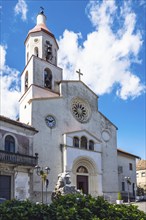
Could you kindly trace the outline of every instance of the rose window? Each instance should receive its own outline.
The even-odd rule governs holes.
[[[75,118],[79,121],[81,122],[85,122],[89,119],[90,113],[90,109],[89,104],[84,101],[84,100],[78,98],[74,98],[76,99],[73,99],[71,107],[72,113]]]

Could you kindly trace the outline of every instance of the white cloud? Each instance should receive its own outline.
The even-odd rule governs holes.
[[[138,2],[141,7],[142,5],[145,9],[146,5],[146,1],[144,0],[139,0]]]
[[[113,20],[113,16],[116,11],[117,7],[116,8],[115,1],[113,0],[111,1],[89,1],[89,4],[87,6],[87,14],[93,25],[97,28],[102,25],[103,26],[108,26],[112,24]],[[88,12],[89,10],[89,14]]]
[[[0,103],[0,114],[11,118],[15,120],[18,115],[18,101],[20,97],[20,85],[19,87],[20,80],[19,71],[15,70],[17,69],[10,68],[10,67],[6,65],[6,53],[7,47],[3,45],[0,45],[0,61],[1,59],[0,68],[0,98],[1,96]]]
[[[98,94],[100,95],[111,92],[115,88],[117,89],[116,93],[121,99],[133,98],[137,97],[145,90],[145,86],[141,82],[139,77],[135,75],[135,73],[131,71],[131,66],[132,64],[141,62],[138,57],[142,44],[142,37],[140,31],[136,30],[136,14],[130,9],[130,2],[125,2],[119,9],[114,0],[112,1],[92,1],[88,4],[86,12],[91,22],[95,28],[95,30],[87,35],[87,39],[83,42],[82,47],[79,43],[79,38],[81,37],[81,33],[76,33],[66,30],[65,30],[63,35],[58,41],[60,49],[59,52],[59,64],[64,70],[64,79],[77,79],[76,70],[80,68],[84,74],[82,80]],[[122,25],[114,26],[117,18],[121,22],[123,21]]]
[[[140,85],[139,87],[140,81],[140,80],[136,75],[132,75],[132,74],[127,72],[124,76],[124,73],[121,80],[121,89],[117,90],[117,95],[119,95],[122,99],[126,100],[129,96],[130,97],[134,98],[140,95],[141,93],[141,89],[142,89]]]
[[[25,1],[26,0],[18,0],[18,2],[15,7],[14,9],[15,15],[21,14],[21,17],[24,22],[27,18],[27,12],[28,10],[27,5]]]
[[[59,42],[59,46],[60,48],[58,56],[59,56],[59,62],[61,62],[60,65],[61,65],[63,69],[65,74],[65,78],[68,79],[71,77],[72,78],[74,78],[74,72],[73,72],[75,67],[76,61],[77,63],[77,58],[79,55],[80,48],[78,44],[78,39],[81,38],[81,34],[79,33],[77,34],[73,32],[66,30],[65,30],[63,34],[63,37],[60,37]],[[73,75],[70,75],[71,74]]]
[[[2,71],[4,69],[5,65],[6,49],[8,48],[5,46],[1,46],[0,44],[0,70]]]

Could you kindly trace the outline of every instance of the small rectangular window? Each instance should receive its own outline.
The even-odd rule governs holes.
[[[139,173],[136,173],[137,179],[139,177]]]
[[[125,191],[125,182],[122,182],[122,191]]]
[[[145,172],[142,172],[141,175],[143,177],[145,177]]]
[[[122,166],[118,166],[118,171],[119,175],[121,173],[123,173],[123,167]]]
[[[129,170],[133,170],[132,163],[129,163]]]

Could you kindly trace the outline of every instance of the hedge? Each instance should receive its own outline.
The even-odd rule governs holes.
[[[13,200],[7,201],[0,205],[0,220],[57,220],[146,220],[146,214],[138,209],[136,205],[127,205],[123,204],[121,205],[111,204],[106,201],[101,197],[94,198],[89,195],[88,196],[78,195],[65,195],[67,196],[62,196],[57,200],[53,202],[49,205],[41,204],[36,204],[29,201],[21,201]]]

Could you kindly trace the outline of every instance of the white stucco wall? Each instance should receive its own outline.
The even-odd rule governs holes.
[[[19,200],[29,199],[28,198],[30,197],[29,188],[30,190],[29,182],[29,178],[28,173],[20,172],[19,171],[15,178],[15,198]]]
[[[71,180],[72,184],[76,186],[77,181],[76,176],[76,170],[73,169],[74,165],[76,168],[80,165],[77,166],[78,162],[80,164],[82,164],[88,169],[88,165],[90,162],[90,168],[88,171],[89,185],[89,193],[94,196],[101,195],[102,195],[102,176],[101,157],[101,153],[93,151],[92,152],[87,150],[77,149],[73,147],[65,147],[63,148],[64,164],[64,172],[70,172],[71,178],[72,176]],[[90,170],[91,168],[92,166],[92,170]],[[84,160],[84,165],[83,163]]]
[[[102,177],[103,189],[104,193],[110,192],[116,193],[118,190],[117,160],[116,139],[116,128],[111,124],[109,125],[110,133],[110,139],[107,143],[102,139],[102,135],[101,121],[107,121],[97,112],[97,100],[95,95],[86,87],[81,83],[72,82],[67,84],[64,82],[63,84],[66,88],[63,89],[63,97],[53,98],[50,99],[32,100],[32,124],[39,132],[34,139],[34,151],[39,153],[39,162],[42,167],[49,166],[51,169],[49,176],[50,179],[49,190],[54,190],[55,185],[57,180],[58,173],[63,172],[63,158],[61,149],[59,144],[63,144],[63,134],[70,132],[86,130],[96,138],[97,144],[97,151],[102,151],[102,155],[100,159],[101,163],[100,168],[100,170],[102,166]],[[90,120],[86,123],[81,123],[76,120],[73,116],[70,110],[71,106],[71,101],[73,97],[79,96],[79,93],[81,98],[85,98],[89,103],[91,107],[91,115]],[[50,114],[54,116],[56,120],[56,124],[55,128],[51,129],[46,125],[45,121],[45,117]],[[96,155],[95,157],[93,153],[87,151],[85,155],[89,155],[98,163],[99,158],[95,159]],[[39,181],[37,176],[34,181],[35,181],[36,185],[35,189],[40,191],[40,186],[36,183]],[[66,165],[70,167],[73,162],[69,155],[69,158]],[[70,140],[69,146],[71,143],[71,138]],[[77,153],[73,156],[76,157]]]
[[[132,194],[133,190],[133,183],[134,183],[136,187],[136,158],[128,156],[123,155],[119,153],[118,154],[118,166],[122,167],[123,171],[124,172],[120,172],[118,176],[119,176],[119,191],[122,191],[122,182],[125,182],[125,192],[129,191],[128,190],[128,187],[126,182],[125,177],[130,177],[131,181],[131,185],[129,185],[129,190]],[[132,170],[129,169],[129,163],[133,164],[132,165]]]
[[[87,150],[77,149],[73,147],[67,147],[65,148],[64,149],[64,171],[72,171],[72,168],[75,160],[78,158],[82,157],[93,160],[94,163],[96,168],[96,172],[100,174],[102,174],[102,168],[101,153],[93,151],[92,152]]]
[[[139,186],[145,189],[146,191],[146,170],[144,169],[140,169],[142,170],[138,170],[136,171],[137,175],[137,186]]]

